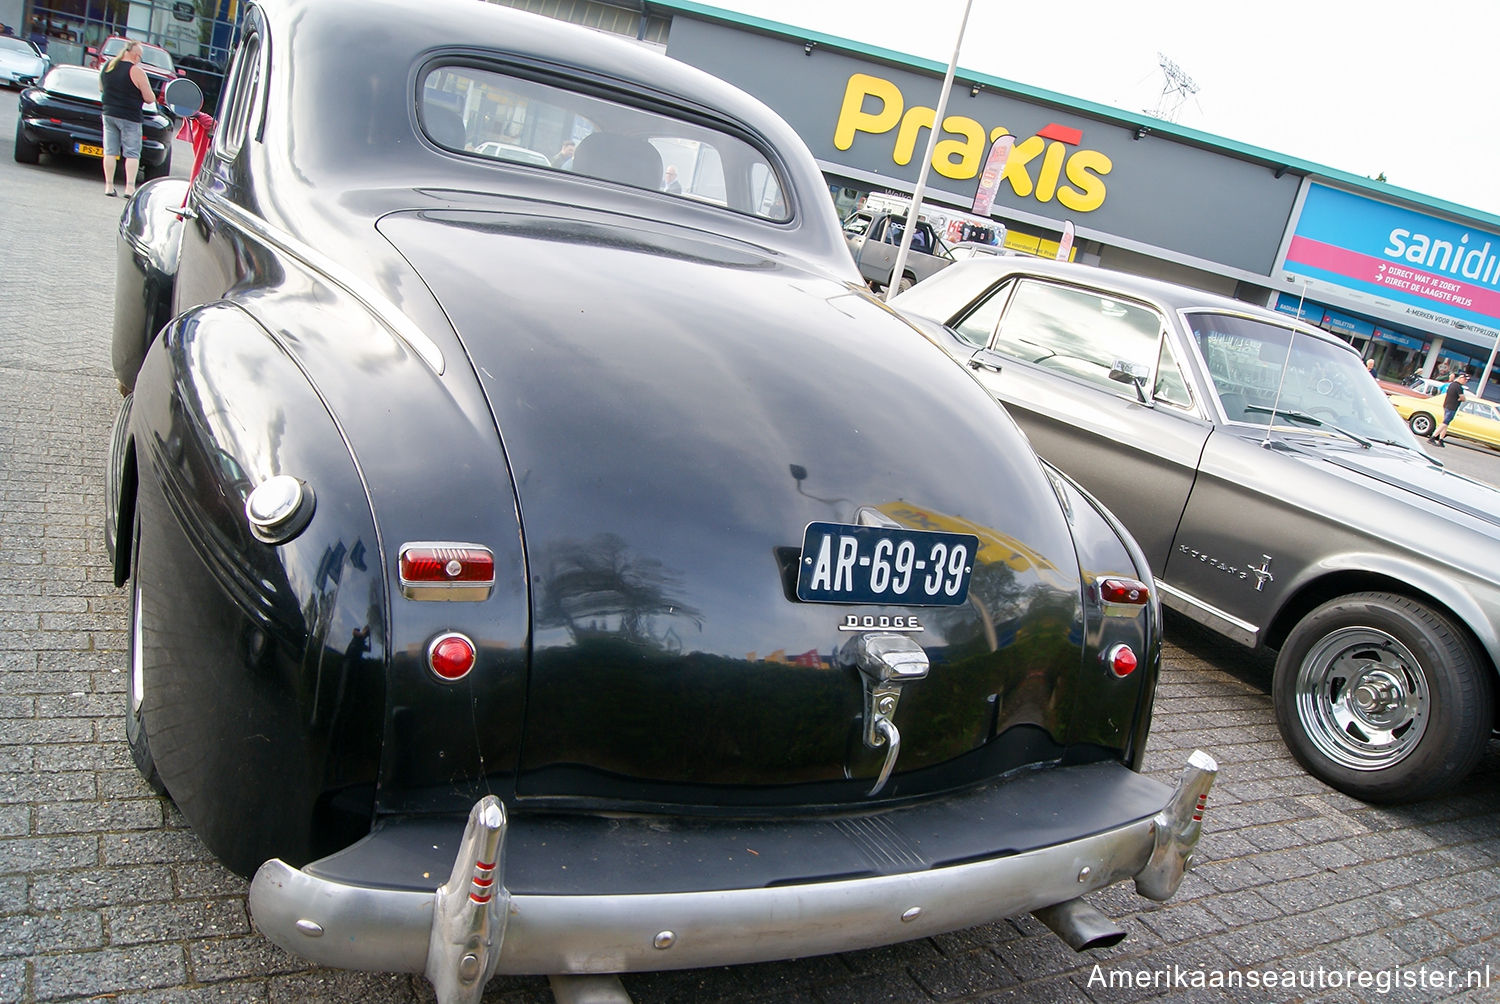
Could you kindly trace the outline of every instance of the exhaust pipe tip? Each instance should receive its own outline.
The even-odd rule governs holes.
[[[1077,952],[1081,952],[1114,946],[1126,938],[1127,932],[1103,914],[1080,899],[1075,899],[1033,911],[1033,915],[1061,938]]]

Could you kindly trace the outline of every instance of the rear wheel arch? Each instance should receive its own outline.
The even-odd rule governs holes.
[[[127,435],[121,464],[120,481],[115,502],[115,539],[116,543],[113,568],[114,582],[117,587],[124,585],[129,578],[133,566],[135,541],[133,531],[139,480],[138,463],[134,438]]]
[[[1262,633],[1259,647],[1278,652],[1298,624],[1318,607],[1332,599],[1364,592],[1385,592],[1411,600],[1446,618],[1467,638],[1481,664],[1488,669],[1495,698],[1493,712],[1495,724],[1500,729],[1500,666],[1493,651],[1472,627],[1471,617],[1430,592],[1415,587],[1410,580],[1370,571],[1346,571],[1328,574],[1307,584],[1288,599],[1275,614]]]

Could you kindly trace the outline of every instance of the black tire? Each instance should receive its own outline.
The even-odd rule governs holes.
[[[130,583],[131,597],[128,644],[129,654],[126,688],[126,738],[135,764],[148,785],[159,794],[167,793],[151,753],[145,728],[143,701],[144,697],[143,656],[144,625],[146,614],[142,601],[140,548],[141,544],[140,517],[138,511],[133,519],[130,546]]]
[[[1448,617],[1404,596],[1373,592],[1340,597],[1315,609],[1294,628],[1278,655],[1272,689],[1278,725],[1287,747],[1309,772],[1344,793],[1371,803],[1405,802],[1436,795],[1458,783],[1477,765],[1485,750],[1493,724],[1492,673],[1477,655],[1470,641]]]
[[[19,163],[34,165],[39,163],[40,157],[40,148],[38,144],[27,139],[24,130],[23,123],[18,120],[16,128],[14,147],[14,160]]]
[[[915,283],[915,279],[910,275],[903,275],[898,285],[898,294],[903,293],[911,288]]]
[[[1412,413],[1408,420],[1412,432],[1419,437],[1430,437],[1437,426],[1432,415],[1424,412],[1418,411]]]
[[[169,149],[166,156],[160,165],[154,165],[144,162],[142,164],[142,174],[147,181],[168,176],[171,172],[171,150]]]

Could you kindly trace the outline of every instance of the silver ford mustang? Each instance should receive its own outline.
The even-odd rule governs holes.
[[[1040,454],[1079,481],[1122,519],[1144,548],[1166,605],[1245,645],[1278,650],[1273,689],[1279,727],[1291,751],[1312,773],[1342,791],[1372,802],[1404,801],[1437,793],[1459,782],[1482,757],[1495,722],[1496,668],[1500,654],[1500,492],[1446,470],[1425,454],[1351,347],[1334,336],[1249,304],[1177,285],[1066,263],[1006,257],[961,262],[892,301],[1005,404]]]

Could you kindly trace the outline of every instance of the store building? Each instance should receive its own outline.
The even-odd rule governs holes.
[[[991,215],[1004,226],[1007,245],[1045,254],[1056,248],[1065,224],[1072,222],[1077,260],[1174,280],[1272,307],[1338,333],[1376,360],[1378,374],[1390,379],[1462,368],[1486,377],[1490,397],[1500,399],[1491,371],[1500,330],[1500,217],[1167,122],[960,68],[952,86],[923,204],[963,212],[971,208],[981,170],[993,140],[1009,132],[1016,144],[1000,179]],[[737,85],[769,104],[796,129],[821,163],[840,211],[850,210],[871,193],[912,193],[946,65],[685,0],[496,0],[503,3],[635,37]]]

